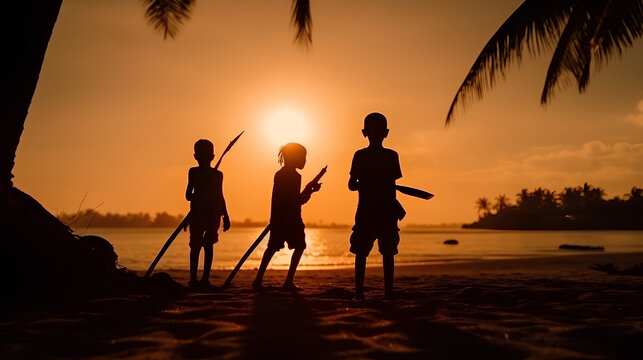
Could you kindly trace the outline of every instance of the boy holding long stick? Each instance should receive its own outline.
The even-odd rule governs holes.
[[[231,227],[223,191],[223,175],[221,171],[211,167],[211,163],[214,158],[214,147],[211,141],[201,139],[194,144],[194,156],[199,166],[190,168],[188,174],[188,183],[185,196],[190,203],[190,219],[189,223],[190,233],[190,280],[188,284],[191,287],[210,286],[209,278],[213,257],[213,246],[218,240],[218,229],[223,218],[223,230],[226,231]],[[202,247],[204,251],[204,262],[203,275],[200,281],[197,281],[198,260]]]
[[[301,208],[311,197],[312,193],[319,191],[322,185],[316,180],[309,182],[301,193],[301,176],[296,170],[304,168],[306,161],[306,148],[298,143],[289,143],[282,147],[279,152],[278,158],[282,168],[275,174],[271,205],[270,228],[270,236],[267,248],[264,253],[259,270],[252,286],[256,290],[261,290],[263,277],[270,261],[276,252],[284,248],[287,242],[289,249],[294,249],[288,273],[283,286],[284,291],[297,291],[301,290],[294,283],[294,276],[300,260],[306,247],[304,225],[301,214]]]

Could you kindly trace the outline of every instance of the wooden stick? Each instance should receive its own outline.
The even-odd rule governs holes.
[[[180,232],[189,222],[190,214],[189,212],[186,216],[170,236],[163,246],[150,266],[147,271],[144,277],[149,277],[153,271],[155,267],[169,247]]]
[[[266,226],[266,227],[241,258],[236,266],[230,274],[221,288],[227,289],[230,285],[235,276],[247,259],[266,236],[270,230],[270,224]]]

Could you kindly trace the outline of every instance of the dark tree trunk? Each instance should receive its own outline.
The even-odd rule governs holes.
[[[3,40],[0,44],[4,64],[0,68],[1,77],[0,86],[0,189],[5,191],[13,186],[12,179],[16,151],[24,127],[24,123],[35,91],[48,44],[63,0],[14,0],[2,3],[3,18],[0,23]]]

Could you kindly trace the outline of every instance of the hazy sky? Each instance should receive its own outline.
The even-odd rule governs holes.
[[[633,185],[643,186],[643,40],[592,77],[588,92],[581,96],[573,87],[558,93],[549,106],[541,107],[539,100],[551,51],[508,72],[508,78],[445,129],[444,118],[456,90],[485,42],[522,1],[434,1],[312,0],[314,46],[309,53],[293,45],[290,23],[290,0],[197,1],[192,17],[175,40],[164,41],[146,22],[141,2],[130,0],[64,0],[19,147],[14,171],[16,185],[36,197],[52,212],[75,211],[86,193],[84,208],[100,205],[99,211],[187,213],[184,195],[188,168],[195,165],[192,144],[201,137],[213,140],[218,153],[242,130],[247,131],[223,162],[224,188],[232,220],[267,219],[274,171],[278,170],[277,151],[286,141],[299,141],[308,148],[308,163],[302,174],[305,182],[328,164],[321,191],[304,207],[304,220],[352,222],[358,195],[346,189],[352,153],[367,144],[360,132],[364,115],[377,110],[389,118],[390,135],[384,145],[399,152],[404,176],[399,183],[428,190],[438,195],[430,202],[398,195],[408,212],[406,223],[470,222],[476,218],[475,199],[507,194],[513,202],[520,189],[541,186],[556,190],[587,181],[605,188],[610,196],[626,194]]]

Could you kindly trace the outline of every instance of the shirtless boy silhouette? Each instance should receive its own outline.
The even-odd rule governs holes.
[[[370,113],[364,120],[363,136],[368,138],[369,146],[357,151],[353,157],[348,186],[351,191],[358,191],[358,203],[355,220],[350,239],[350,250],[355,256],[355,295],[357,300],[364,300],[364,281],[366,262],[367,257],[372,249],[377,238],[379,251],[382,256],[385,282],[385,298],[391,298],[393,293],[394,267],[394,257],[398,252],[397,248],[400,240],[397,222],[404,217],[405,212],[396,198],[396,180],[402,177],[398,154],[393,150],[384,148],[382,144],[389,132],[386,117],[379,113]]]
[[[223,176],[222,172],[212,168],[210,164],[214,158],[214,147],[211,141],[201,139],[194,144],[194,156],[199,166],[190,168],[188,174],[188,183],[185,196],[190,203],[190,219],[189,223],[190,233],[190,279],[188,285],[191,287],[210,286],[209,278],[213,257],[213,245],[218,242],[218,230],[223,217],[223,230],[226,231],[231,227],[222,188],[223,184]],[[200,281],[197,281],[198,260],[202,247],[204,251],[204,262],[203,275]]]

